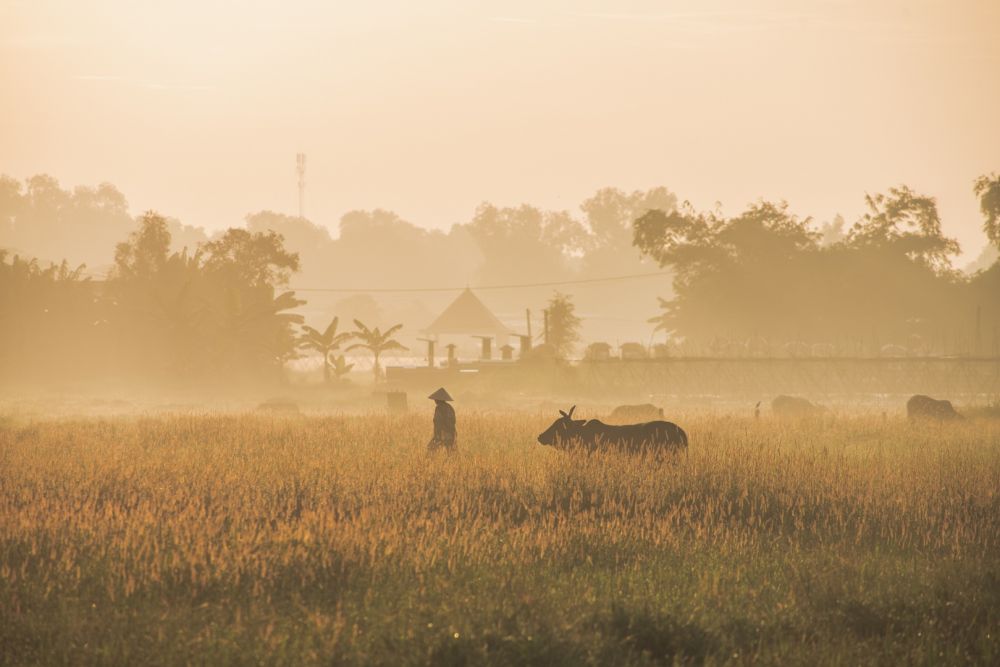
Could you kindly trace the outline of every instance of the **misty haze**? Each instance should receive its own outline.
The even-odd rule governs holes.
[[[4,664],[342,664],[360,665],[997,664],[1000,659],[1000,258],[1000,6],[987,1],[794,3],[781,0],[456,3],[189,2],[0,2],[0,341],[0,661]]]

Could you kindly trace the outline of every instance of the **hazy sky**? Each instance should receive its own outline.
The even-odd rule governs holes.
[[[214,227],[238,224],[246,213],[264,208],[295,212],[294,153],[308,153],[307,216],[332,226],[348,209],[384,207],[420,225],[445,227],[468,219],[479,201],[571,209],[600,186],[629,189],[665,185],[703,209],[720,200],[729,214],[758,197],[787,199],[795,211],[824,220],[841,211],[850,221],[861,211],[863,195],[903,182],[938,198],[947,232],[959,238],[968,257],[985,243],[971,182],[979,173],[1000,170],[1000,4],[995,0],[748,1],[510,0],[492,3],[444,0],[343,2],[186,0],[0,0],[0,171],[21,178],[40,172],[53,173],[65,186],[110,181],[125,191],[135,212],[152,207],[192,224]]]

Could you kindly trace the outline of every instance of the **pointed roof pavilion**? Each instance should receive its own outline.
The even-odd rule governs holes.
[[[511,333],[470,289],[466,288],[424,331],[431,335],[452,334],[485,335],[504,336]]]

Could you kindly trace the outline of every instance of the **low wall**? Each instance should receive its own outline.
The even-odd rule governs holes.
[[[656,395],[697,397],[728,396],[765,399],[780,394],[831,397],[926,394],[974,402],[1000,401],[1000,358],[923,358],[898,359],[876,358],[805,358],[801,359],[719,358],[677,358],[662,360],[582,362],[569,364],[499,363],[469,364],[447,369],[415,368],[387,368],[387,380],[404,388],[421,388],[446,385],[474,392],[533,392],[585,396],[612,396],[637,399]]]

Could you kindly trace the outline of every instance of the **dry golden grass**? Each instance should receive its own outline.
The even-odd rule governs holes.
[[[611,454],[587,456],[554,451],[534,443],[550,416],[519,413],[459,414],[460,450],[455,456],[424,454],[430,424],[424,417],[278,417],[221,415],[8,422],[0,435],[0,661],[15,663],[176,663],[181,662],[405,664],[651,664],[667,662],[992,663],[1000,661],[1000,423],[974,420],[945,426],[861,417],[791,422],[694,415],[681,420],[692,440],[689,455],[662,462]]]

